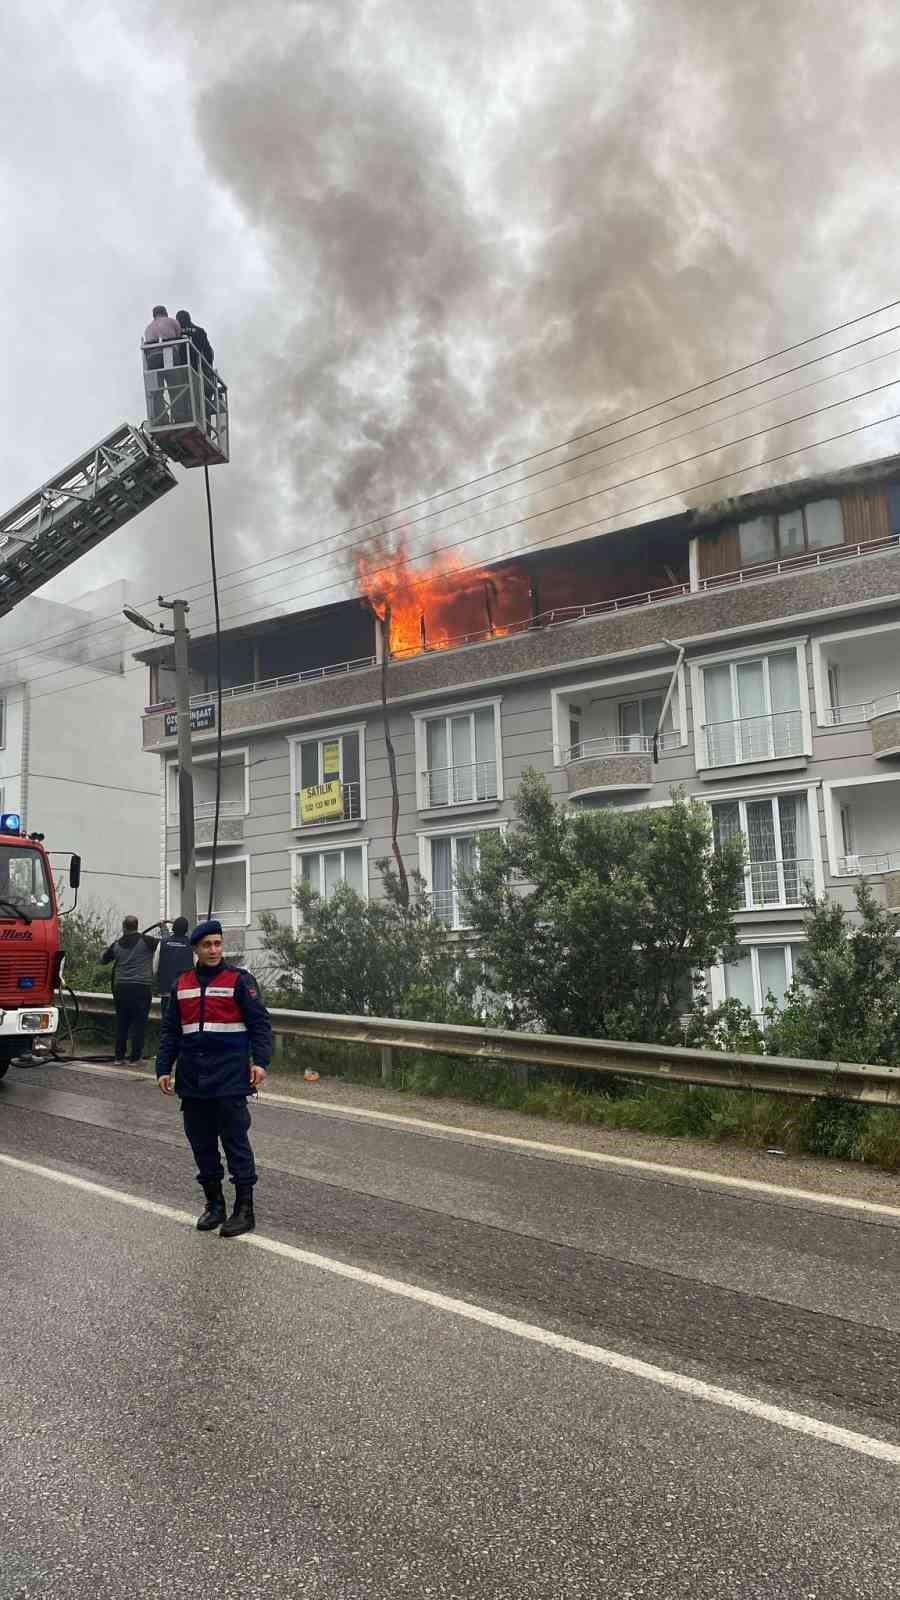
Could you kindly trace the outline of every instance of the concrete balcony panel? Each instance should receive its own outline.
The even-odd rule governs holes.
[[[873,715],[870,719],[873,753],[876,758],[900,757],[900,709],[895,709]]]
[[[569,763],[565,768],[567,788],[570,798],[612,790],[652,788],[654,782],[652,755],[640,753],[616,753],[595,756]]]
[[[886,551],[687,595],[577,620],[539,627],[486,642],[427,652],[389,664],[388,693],[393,705],[427,701],[443,690],[456,692],[586,664],[640,649],[669,650],[665,638],[717,638],[736,628],[767,632],[774,622],[900,597],[900,545]],[[374,666],[328,678],[226,698],[223,704],[223,733],[229,737],[259,729],[380,710],[381,668]],[[175,738],[166,736],[164,710],[148,712],[143,719],[144,749],[175,749]]]
[[[244,833],[244,816],[220,816],[217,842],[221,845],[242,842]],[[197,817],[195,821],[195,845],[210,845],[213,839],[214,817]]]
[[[900,871],[893,871],[885,874],[884,880],[885,892],[885,902],[888,909],[900,910]]]

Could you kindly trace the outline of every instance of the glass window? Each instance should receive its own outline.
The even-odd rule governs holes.
[[[807,504],[805,511],[807,545],[812,550],[843,544],[843,525],[841,504],[838,499],[824,499]]]
[[[297,798],[297,825],[326,825],[331,822],[356,820],[362,817],[361,757],[359,732],[351,732],[300,741],[299,750],[299,772],[300,788]]]
[[[22,845],[2,844],[0,848],[0,920],[9,922],[17,912],[22,912],[33,920],[47,920],[53,916],[52,896],[43,858],[35,848]]]
[[[226,927],[243,927],[249,919],[247,900],[247,876],[245,862],[223,862],[219,861],[216,868],[213,916],[219,918]],[[198,866],[196,880],[198,905],[204,912],[208,904],[210,871],[208,866]]]
[[[797,651],[793,649],[742,661],[719,664],[703,668],[705,716],[706,765],[719,766],[796,754],[802,751],[804,731],[800,705],[800,681]]]
[[[748,565],[773,560],[776,556],[775,519],[770,515],[765,515],[740,523],[739,528],[739,545],[741,564]]]
[[[807,799],[806,794],[789,794],[753,800],[716,802],[711,806],[714,848],[720,848],[737,833],[743,833],[746,845],[745,879],[743,904],[749,909],[778,904],[796,904],[803,900],[814,871]]]
[[[725,988],[727,998],[737,1000],[752,1011],[757,1010],[753,980],[752,963],[750,951],[746,950],[737,961],[725,966]]]
[[[428,808],[497,798],[499,793],[495,707],[487,706],[441,718],[429,719],[426,723],[426,753],[427,769],[424,775],[424,803]]]
[[[316,852],[307,852],[299,857],[301,879],[313,892],[327,900],[332,896],[339,883],[344,882],[360,896],[364,898],[363,852],[360,846],[353,848]]]
[[[724,967],[724,983],[726,995],[729,999],[736,999],[758,1015],[764,1011],[770,992],[778,1005],[782,1003],[794,977],[797,962],[803,946],[795,944],[773,945],[745,946],[738,961]]]
[[[459,888],[458,874],[475,872],[478,864],[480,833],[471,832],[466,834],[441,836],[430,840],[430,885],[433,916],[455,930],[465,926],[465,904]]]
[[[797,508],[789,512],[781,514],[778,519],[779,550],[781,555],[785,556],[802,552],[805,546],[804,533],[804,522],[802,508]]]

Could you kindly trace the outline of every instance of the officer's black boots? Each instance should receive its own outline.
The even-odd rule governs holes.
[[[224,1237],[233,1237],[255,1229],[255,1220],[253,1204],[253,1185],[237,1184],[234,1209],[231,1215],[220,1228],[220,1235]]]
[[[216,1179],[203,1181],[203,1187],[207,1202],[206,1209],[195,1225],[199,1231],[210,1231],[220,1227],[226,1220],[226,1205],[221,1181]]]

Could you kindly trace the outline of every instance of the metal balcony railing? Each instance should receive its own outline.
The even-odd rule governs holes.
[[[824,713],[823,720],[828,725],[835,726],[862,721],[867,721],[875,716],[887,713],[900,711],[900,690],[895,690],[866,701],[853,704],[833,706],[827,708]]]
[[[896,851],[848,853],[837,858],[838,875],[865,875],[895,871],[900,869],[900,850]]]
[[[469,802],[498,799],[499,793],[497,765],[494,760],[465,765],[431,769],[422,773],[424,801],[425,808],[462,804]]]
[[[623,735],[603,735],[582,739],[561,752],[564,764],[592,758],[634,754],[653,754],[653,736],[635,733]],[[659,735],[657,743],[660,753],[677,748],[681,737],[678,732],[669,731]]]
[[[809,886],[814,880],[814,864],[811,857],[779,860],[751,861],[745,869],[744,895],[741,904],[744,909],[758,909],[765,906],[798,904],[802,902]]]
[[[219,811],[220,817],[232,817],[244,814],[245,808],[244,797],[229,799],[223,798],[220,803]],[[195,818],[214,818],[216,807],[215,800],[195,801]]]
[[[703,727],[707,767],[718,767],[803,753],[804,730],[802,713],[799,709],[708,724]]]

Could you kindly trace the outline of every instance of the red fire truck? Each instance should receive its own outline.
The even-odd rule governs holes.
[[[24,834],[19,814],[0,813],[0,1079],[17,1056],[32,1052],[36,1044],[49,1046],[56,1033],[60,1014],[55,1000],[61,979],[63,960],[60,941],[60,915],[53,873],[41,834]],[[81,859],[73,854],[69,864],[69,883],[76,891],[80,881]]]

